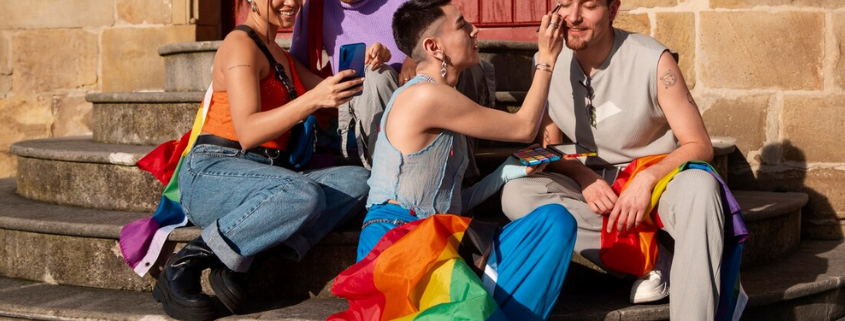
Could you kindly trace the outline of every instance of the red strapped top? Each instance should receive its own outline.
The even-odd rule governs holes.
[[[233,125],[229,105],[227,92],[223,91],[214,91],[212,96],[206,120],[202,131],[208,133],[231,140],[238,140]],[[287,91],[282,83],[275,76],[275,71],[271,71],[265,78],[260,81],[260,95],[261,111],[268,111],[282,106],[290,101]],[[285,150],[287,146],[290,134],[288,131],[274,139],[262,144],[262,147]],[[284,52],[291,70],[294,86],[299,96],[303,95],[306,91],[294,67],[294,63],[289,53]]]

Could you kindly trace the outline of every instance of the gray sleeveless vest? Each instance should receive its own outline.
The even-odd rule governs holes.
[[[587,89],[582,83],[586,82],[587,77],[575,59],[571,50],[564,48],[556,63],[548,99],[550,117],[568,138],[598,152],[598,156],[587,158],[586,165],[594,168],[628,163],[639,157],[672,152],[677,146],[677,141],[657,101],[657,66],[661,54],[668,49],[651,37],[615,29],[615,38],[611,53],[590,79],[590,85],[595,93],[592,102],[596,109],[596,128],[591,127],[587,112]]]

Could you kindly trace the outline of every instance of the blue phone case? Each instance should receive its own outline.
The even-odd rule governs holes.
[[[342,82],[357,78],[363,77],[365,72],[364,69],[364,65],[366,50],[366,45],[363,43],[354,43],[340,46],[338,69],[340,71],[350,69],[355,70],[355,74],[350,77],[345,77]],[[363,92],[359,91],[353,96],[359,96]]]
[[[353,69],[356,73],[350,78],[358,78],[364,76],[364,66],[366,46],[364,43],[356,43],[352,44],[348,44],[340,46],[338,70],[340,71],[349,69]]]

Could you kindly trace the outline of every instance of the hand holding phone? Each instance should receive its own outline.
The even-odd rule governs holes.
[[[355,74],[349,77],[346,77],[340,81],[343,82],[362,77],[364,77],[364,63],[366,56],[366,45],[363,43],[354,43],[352,44],[345,44],[340,47],[338,69],[339,71],[344,70],[351,69],[355,71]],[[355,96],[361,95],[361,91],[358,91]]]

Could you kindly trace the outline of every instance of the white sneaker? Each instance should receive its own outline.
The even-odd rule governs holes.
[[[669,295],[669,283],[670,269],[673,258],[673,253],[662,247],[662,244],[659,244],[658,257],[653,270],[636,280],[633,284],[630,295],[630,300],[633,304],[652,302],[660,300]]]
[[[630,298],[631,302],[635,304],[657,301],[669,296],[669,287],[668,280],[663,277],[663,273],[659,269],[654,269],[634,282],[631,291]]]

